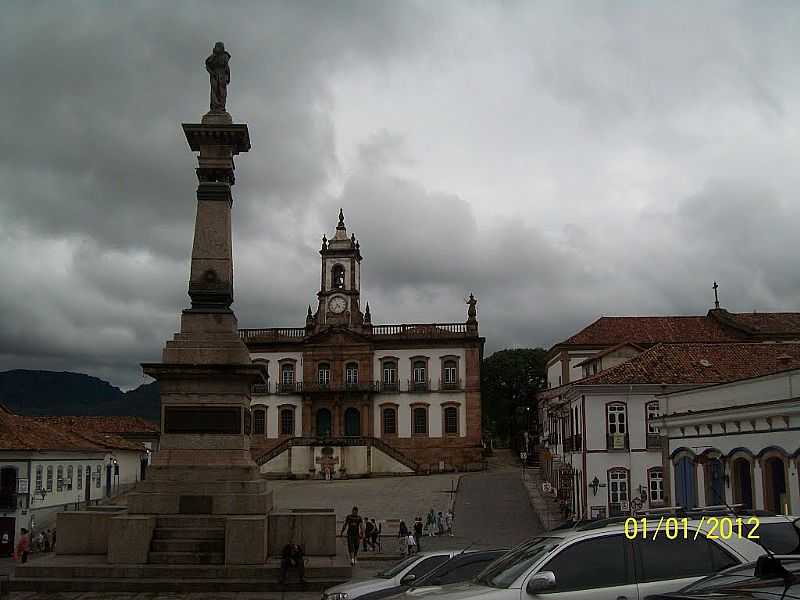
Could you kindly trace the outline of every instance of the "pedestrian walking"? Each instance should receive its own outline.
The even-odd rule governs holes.
[[[347,542],[349,557],[350,555],[351,566],[356,566],[358,553],[364,533],[363,519],[358,514],[358,507],[354,506],[350,515],[345,518],[340,534],[341,535],[347,531]]]
[[[406,554],[408,549],[408,542],[409,530],[404,521],[401,519],[399,526],[398,533],[399,549],[402,554]]]
[[[413,527],[414,536],[416,541],[416,549],[418,552],[422,551],[421,544],[421,540],[423,533],[423,523],[421,517],[417,516],[415,520]]]
[[[443,513],[439,511],[436,519],[436,523],[438,535],[443,536],[445,533],[445,527]]]
[[[373,552],[375,549],[373,541],[374,523],[374,518],[370,521],[367,517],[365,520],[365,533],[363,543],[363,549],[365,552],[369,550],[369,546],[372,545]]]
[[[431,508],[427,516],[426,522],[426,526],[429,536],[436,536],[436,516],[433,508]]]
[[[14,556],[15,560],[23,564],[27,562],[30,551],[30,537],[26,528],[21,528],[21,534],[16,546]]]
[[[417,551],[417,541],[413,533],[409,533],[407,540],[408,552],[407,551],[408,556],[414,555]]]
[[[51,550],[51,534],[49,529],[47,529],[43,532],[44,536],[44,552],[48,554]]]
[[[52,552],[56,552],[56,531],[55,527],[52,531],[51,550]]]
[[[453,532],[454,516],[451,510],[448,510],[445,516],[445,525],[447,534],[451,537],[453,537]]]
[[[372,541],[373,550],[381,550],[380,542],[380,538],[382,531],[382,523],[376,522],[375,518],[371,518],[371,522],[373,526]]]

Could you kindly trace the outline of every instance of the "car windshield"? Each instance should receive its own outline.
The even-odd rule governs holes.
[[[393,578],[404,570],[418,561],[421,557],[421,555],[413,555],[376,574],[378,577],[388,579]]]
[[[476,577],[475,582],[486,586],[500,588],[507,588],[536,562],[555,548],[561,543],[562,539],[551,537],[539,537],[524,543],[490,564]]]
[[[465,581],[470,579],[480,572],[493,561],[507,553],[503,550],[487,552],[478,552],[457,555],[414,582],[411,587],[439,586],[444,582]],[[450,578],[454,581],[446,581]]]

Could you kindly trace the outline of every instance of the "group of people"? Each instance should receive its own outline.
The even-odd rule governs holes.
[[[427,516],[424,524],[422,518],[417,516],[410,530],[404,521],[400,521],[398,532],[398,539],[401,552],[410,555],[422,551],[421,540],[423,536],[433,537],[438,536],[453,536],[454,514],[449,510],[443,513],[443,511],[435,512],[432,507]]]
[[[359,550],[363,546],[363,552],[371,550],[376,551],[381,548],[380,537],[382,533],[382,523],[373,518],[361,517],[358,513],[358,507],[354,506],[351,513],[345,519],[339,535],[346,534],[349,558],[354,567],[357,563]]]
[[[48,552],[55,551],[56,537],[56,529],[46,529],[33,536],[26,528],[22,528],[18,539],[14,549],[14,559],[23,564],[27,562],[31,552]]]

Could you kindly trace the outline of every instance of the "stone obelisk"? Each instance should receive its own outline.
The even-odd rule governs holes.
[[[235,123],[224,108],[230,76],[228,65],[229,54],[219,42],[205,64],[211,78],[211,111],[202,117],[201,123],[183,123],[183,129],[190,148],[199,153],[197,170],[197,208],[188,291],[192,306],[182,312],[180,330],[164,347],[161,363],[142,364],[144,372],[158,380],[161,394],[161,441],[149,472],[153,485],[163,481],[160,497],[135,500],[131,511],[227,514],[262,514],[271,508],[271,500],[250,454],[250,393],[252,384],[265,382],[266,375],[263,368],[251,362],[248,350],[239,337],[236,317],[231,308],[233,300],[233,276],[231,214],[233,200],[231,190],[234,183],[234,156],[251,149],[247,124]],[[214,482],[259,482],[258,486],[213,486]],[[231,492],[247,489],[247,498],[233,498]],[[136,503],[156,500],[157,510]],[[180,486],[178,482],[197,482],[194,486]]]

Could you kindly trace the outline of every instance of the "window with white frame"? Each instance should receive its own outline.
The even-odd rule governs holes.
[[[393,361],[385,361],[383,364],[383,383],[386,385],[392,385],[396,384],[397,380],[397,363]]]
[[[253,428],[253,433],[261,435],[265,434],[266,422],[266,413],[264,409],[256,409],[253,414],[254,415]]]
[[[422,384],[426,383],[426,365],[425,361],[421,360],[416,360],[413,364],[413,380],[415,384]]]
[[[35,491],[39,493],[42,489],[43,479],[43,468],[41,465],[37,465],[35,473]]]
[[[448,385],[453,385],[457,383],[458,379],[458,370],[456,361],[452,360],[448,360],[444,362],[444,383]]]
[[[95,487],[99,489],[101,486],[101,466],[97,464],[95,472],[95,477],[96,481],[95,483]]]
[[[83,467],[78,465],[77,470],[77,489],[82,491],[83,487]]]
[[[613,505],[619,505],[624,502],[628,502],[629,498],[628,481],[628,472],[623,469],[611,469],[608,473],[609,502]]]
[[[607,411],[608,435],[623,434],[627,432],[626,406],[621,403],[614,403],[607,406]]]
[[[48,465],[47,470],[46,489],[49,493],[53,491],[53,467]]]
[[[354,385],[358,383],[358,364],[353,362],[346,365],[345,374],[346,385]]]
[[[89,483],[86,487],[90,487],[91,481],[91,467],[90,465],[86,465],[85,472],[85,477],[89,479]]]
[[[281,385],[287,388],[293,385],[295,380],[295,371],[294,364],[290,363],[286,363],[281,366]]]
[[[56,489],[59,493],[64,489],[64,471],[63,466],[59,465],[56,472],[57,473],[56,478]]]
[[[652,435],[659,435],[659,428],[655,420],[660,416],[659,405],[658,401],[647,402],[646,408],[647,426],[647,434]]]
[[[412,431],[413,435],[427,435],[428,431],[428,412],[426,407],[416,407],[412,409]]]
[[[664,491],[664,481],[663,470],[660,468],[653,468],[648,471],[648,479],[649,497],[650,503],[663,503],[665,498]]]
[[[330,367],[328,363],[320,363],[318,367],[318,383],[323,386],[327,386],[330,381]]]
[[[74,466],[70,465],[67,467],[66,476],[66,489],[68,490],[72,490],[73,488],[73,467]]]

